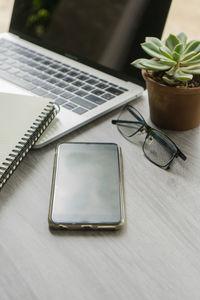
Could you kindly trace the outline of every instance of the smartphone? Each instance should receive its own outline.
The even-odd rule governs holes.
[[[50,200],[49,215],[48,219],[50,229],[120,229],[124,223],[125,216],[122,171],[122,157],[120,148],[117,144],[111,143],[63,143],[57,146],[55,154],[54,167]]]

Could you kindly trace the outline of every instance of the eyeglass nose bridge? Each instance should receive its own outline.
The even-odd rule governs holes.
[[[151,135],[148,135],[145,140],[145,142],[146,142],[150,145],[153,143],[154,139]]]

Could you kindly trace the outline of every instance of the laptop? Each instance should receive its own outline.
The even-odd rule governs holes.
[[[47,0],[40,1],[24,0],[15,0],[10,25],[9,32],[0,34],[0,92],[7,92],[20,94],[35,95],[53,99],[60,107],[60,111],[55,119],[37,142],[36,147],[41,147],[69,133],[99,117],[139,97],[143,91],[143,82],[139,71],[129,65],[134,59],[145,56],[139,45],[144,41],[145,36],[154,36],[161,37],[171,1],[149,0]]]

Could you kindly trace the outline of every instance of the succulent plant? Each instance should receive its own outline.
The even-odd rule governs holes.
[[[142,49],[156,60],[142,58],[134,61],[132,65],[140,69],[153,70],[158,72],[162,71],[162,77],[163,82],[169,85],[179,85],[181,81],[186,83],[193,79],[193,75],[200,74],[200,40],[192,40],[187,43],[187,38],[186,34],[182,32],[177,35],[170,34],[166,40],[162,41],[155,37],[146,37],[145,42],[141,44]]]

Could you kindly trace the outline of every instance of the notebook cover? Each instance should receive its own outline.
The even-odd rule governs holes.
[[[1,188],[25,155],[37,140],[54,117],[56,112],[52,100],[40,97],[0,93],[0,188]]]

